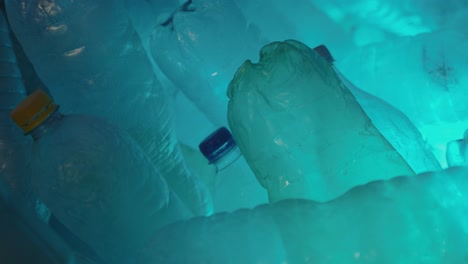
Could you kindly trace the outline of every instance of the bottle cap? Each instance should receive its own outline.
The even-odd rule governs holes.
[[[210,164],[214,163],[224,156],[226,154],[236,146],[236,144],[231,134],[227,128],[221,127],[215,131],[207,137],[199,144],[199,148],[201,152],[208,160]]]
[[[10,114],[10,116],[15,123],[27,134],[40,124],[57,109],[58,106],[53,102],[52,98],[47,95],[44,91],[39,89],[34,92],[28,96],[15,107]]]
[[[326,60],[327,62],[332,63],[335,61],[335,60],[332,55],[328,48],[324,45],[320,45],[316,47],[313,50]]]

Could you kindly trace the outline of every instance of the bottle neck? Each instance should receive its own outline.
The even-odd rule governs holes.
[[[59,107],[57,107],[57,109],[51,114],[40,124],[36,127],[30,132],[28,134],[32,136],[33,140],[36,141],[38,140],[51,129],[56,122],[63,118],[63,114],[59,111]]]
[[[217,172],[219,172],[225,169],[237,160],[241,155],[240,149],[236,146],[235,146],[230,150],[218,160],[214,163],[215,166],[217,170]]]

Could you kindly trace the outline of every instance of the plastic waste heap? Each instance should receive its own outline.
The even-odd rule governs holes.
[[[152,233],[161,227],[176,220],[185,219],[191,216],[187,208],[169,188],[157,169],[137,143],[124,131],[100,118],[83,115],[62,115],[53,100],[40,89],[21,102],[11,113],[11,117],[20,128],[34,139],[32,151],[31,165],[35,173],[32,178],[33,186],[39,196],[61,222],[81,239],[90,245],[109,263],[125,263],[146,241]]]
[[[80,113],[98,116],[118,125],[129,133],[142,147],[148,156],[158,168],[170,187],[196,215],[206,215],[212,213],[212,204],[208,189],[199,178],[188,169],[180,150],[173,126],[173,115],[171,103],[165,91],[154,74],[149,60],[138,35],[127,15],[127,11],[123,0],[98,0],[74,1],[70,0],[42,3],[19,0],[9,0],[5,2],[9,21],[16,36],[39,76],[56,100],[60,102],[64,113]]]
[[[268,203],[268,198],[266,190],[260,185],[255,176],[242,156],[238,147],[231,134],[227,128],[223,127],[218,129],[211,134],[200,143],[199,148],[210,164],[213,164],[216,168],[216,179],[214,180],[213,193],[214,213],[220,212],[231,211],[243,208],[252,208],[261,204]]]
[[[230,84],[228,90],[229,101],[228,112],[228,119],[234,138],[251,168],[260,182],[268,191],[270,202],[291,198],[300,198],[318,201],[326,201],[336,198],[355,186],[379,179],[388,179],[400,175],[413,175],[414,171],[372,123],[353,95],[340,79],[329,62],[313,50],[298,41],[289,40],[284,42],[274,42],[261,49],[259,63],[246,61],[239,69]]]

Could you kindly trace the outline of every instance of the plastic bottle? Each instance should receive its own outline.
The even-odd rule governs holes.
[[[465,196],[468,191],[466,177],[468,169],[464,167],[406,177],[399,177],[386,181],[378,181],[354,188],[338,199],[325,203],[317,203],[309,200],[293,199],[281,201],[277,203],[259,206],[251,210],[241,210],[228,214],[216,214],[209,217],[192,219],[161,228],[141,253],[138,264],[157,263],[367,263],[464,263],[468,249],[468,236],[466,232],[466,201]]]
[[[151,36],[150,47],[153,57],[163,73],[178,87],[183,91],[186,95],[208,118],[216,127],[227,126],[226,113],[227,99],[225,95],[226,86],[240,63],[247,57],[257,57],[257,46],[266,43],[256,27],[247,23],[241,11],[234,1],[228,0],[197,0],[174,13],[167,22],[154,29]]]
[[[214,180],[213,193],[214,213],[220,212],[231,211],[243,208],[252,208],[261,204],[268,203],[268,198],[266,190],[259,184],[255,176],[251,171],[227,128],[223,127],[218,129],[211,134],[200,143],[199,148],[203,155],[208,159],[209,163],[216,167],[216,179]]]
[[[191,169],[197,173],[202,181],[206,184],[210,191],[211,194],[213,189],[216,172],[216,168],[210,164],[205,161],[207,161],[204,155],[200,151],[198,147],[200,141],[198,141],[196,149],[184,144],[181,144],[181,149],[186,160]]]
[[[325,45],[321,45],[314,48],[313,50],[331,64],[341,82],[349,89],[373,124],[380,132],[385,137],[416,173],[421,173],[429,171],[436,171],[441,169],[441,165],[433,153],[431,149],[419,131],[406,115],[387,102],[358,88],[345,77],[334,64],[335,60],[331,53]]]
[[[229,99],[228,118],[233,135],[242,153],[259,181],[268,191],[270,202],[291,198],[309,199],[323,202],[336,198],[355,186],[379,179],[388,179],[401,175],[413,175],[414,171],[372,123],[351,92],[341,81],[334,70],[332,64],[322,58],[318,53],[299,42],[292,40],[281,42],[274,42],[262,48],[259,63],[246,61],[239,69],[230,84],[228,90]]]
[[[2,175],[0,181],[4,181],[7,189],[9,199],[18,200],[23,200],[24,204],[28,205],[29,209],[36,212],[36,216],[43,221],[47,222],[50,216],[50,212],[38,198],[31,189],[30,182],[30,173],[27,166],[28,154],[27,150],[32,142],[30,138],[26,138],[20,135],[18,128],[14,124],[10,118],[9,113],[18,103],[26,97],[26,91],[23,83],[21,74],[12,44],[9,27],[2,12],[0,12],[0,160]]]
[[[189,170],[180,150],[173,125],[173,104],[166,91],[154,74],[149,60],[139,37],[129,18],[124,1],[105,0],[89,1],[65,1],[45,3],[14,1],[5,1],[9,20],[16,36],[41,79],[49,89],[55,100],[61,103],[63,113],[80,113],[98,116],[118,125],[129,133],[140,145],[159,170],[171,188],[196,215],[207,215],[213,211],[208,189],[195,174]]]
[[[186,150],[182,144],[188,145],[196,151],[205,160],[198,150],[198,145],[205,136],[215,130],[220,125],[214,125],[193,101],[187,98],[186,94],[181,90],[179,85],[175,85],[161,70],[159,66],[155,61],[151,53],[150,44],[150,37],[155,28],[165,23],[170,23],[173,15],[178,12],[190,12],[190,5],[192,1],[183,1],[183,3],[177,0],[169,0],[142,1],[126,0],[127,6],[128,14],[139,36],[153,67],[153,71],[163,87],[169,90],[169,94],[174,97],[171,105],[175,108],[175,112],[174,125],[177,137],[182,151]],[[184,152],[184,158],[191,168],[190,162]],[[200,178],[206,176],[194,171]]]
[[[57,232],[60,237],[67,233],[69,237],[74,237],[72,233],[68,230],[52,215],[49,210],[33,191],[30,182],[32,173],[28,165],[30,146],[32,142],[31,138],[22,136],[9,115],[10,111],[25,98],[27,92],[21,65],[17,58],[14,45],[14,38],[11,34],[8,24],[4,17],[2,12],[0,12],[0,90],[0,139],[1,143],[0,152],[0,158],[2,165],[0,181],[0,196],[21,212],[22,219],[13,218],[20,224],[6,227],[4,228],[11,229],[6,237],[2,236],[5,240],[10,239],[9,235],[14,235],[19,243],[10,241],[10,245],[20,246],[20,243],[27,243],[31,240],[37,240],[34,236],[43,233],[39,239],[48,243],[49,237],[58,235],[49,233]],[[23,250],[10,248],[4,250],[10,252],[9,258],[15,256],[15,261],[21,261],[21,254],[24,255],[25,244],[21,244]],[[36,252],[40,255],[34,255],[36,251],[31,251],[27,254],[29,259],[41,262],[51,252]],[[26,221],[28,228],[36,230],[28,235],[11,230],[23,229]],[[7,222],[11,222],[10,217],[18,217],[9,214],[1,216]],[[81,251],[75,246],[82,242],[76,239],[76,243],[72,243],[74,252]],[[43,227],[38,221],[48,223],[50,227]],[[55,257],[65,257],[54,252]],[[42,245],[34,245],[34,247],[42,247]],[[63,240],[54,243],[64,243]],[[46,248],[53,249],[50,245]],[[52,263],[51,258],[47,263]],[[8,260],[0,257],[4,261]]]
[[[32,151],[31,165],[35,172],[32,183],[39,196],[61,222],[82,240],[92,246],[108,263],[115,263],[130,258],[146,241],[155,230],[174,221],[190,217],[188,210],[169,188],[157,169],[141,148],[127,133],[99,118],[82,115],[62,115],[54,101],[40,89],[21,102],[11,113],[12,120],[27,134],[31,135],[34,141]]]
[[[88,258],[98,259],[85,243],[80,240],[61,223],[50,211],[37,196],[32,189],[30,182],[32,173],[27,165],[28,157],[32,141],[30,137],[24,137],[19,133],[20,129],[16,127],[9,114],[14,107],[24,99],[29,88],[35,90],[37,86],[43,86],[26,57],[22,57],[21,48],[18,46],[14,37],[9,30],[9,26],[3,15],[0,11],[0,54],[1,67],[0,74],[0,106],[1,110],[0,117],[0,141],[4,142],[0,148],[0,159],[2,160],[3,168],[0,180],[0,186],[5,189],[2,193],[4,198],[13,203],[22,205],[22,210],[29,210],[32,211],[24,215],[32,219],[26,220],[33,222],[35,218],[49,224],[49,227],[61,237],[73,250],[75,256],[82,256]]]
[[[447,29],[419,35],[397,38],[365,46],[350,52],[336,63],[342,73],[359,88],[373,95],[386,101],[405,114],[422,134],[424,139],[431,148],[442,167],[447,167],[446,154],[447,142],[459,138],[468,127],[468,107],[466,103],[468,99],[468,94],[465,89],[468,85],[468,80],[463,73],[468,72],[468,59],[466,33],[453,29]],[[426,5],[426,1],[420,1]]]

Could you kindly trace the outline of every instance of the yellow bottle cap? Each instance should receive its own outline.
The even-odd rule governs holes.
[[[55,104],[51,97],[48,96],[44,91],[39,89],[25,98],[25,99],[18,104],[15,109],[14,108],[10,114],[12,119],[25,133],[29,133],[31,131],[40,124],[57,109],[58,106]]]

